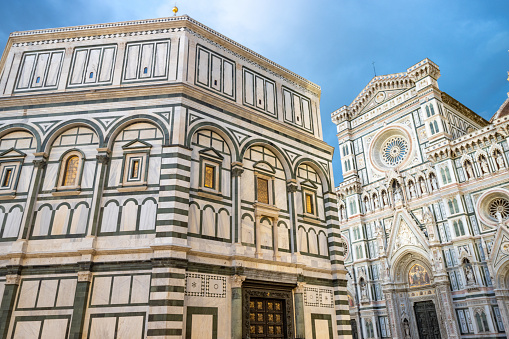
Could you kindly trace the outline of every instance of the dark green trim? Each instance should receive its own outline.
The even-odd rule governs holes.
[[[81,339],[83,334],[86,310],[86,302],[88,298],[90,291],[90,282],[86,281],[78,281],[76,287],[74,306],[71,324],[71,328],[69,334],[69,339]]]
[[[6,284],[5,287],[1,305],[0,308],[0,339],[7,339],[7,334],[12,314],[14,307],[15,299],[18,289],[18,285],[12,284]]]
[[[328,321],[329,333],[329,339],[333,339],[333,334],[332,319],[330,314],[316,314],[312,313],[311,316],[312,329],[313,339],[327,339],[325,338],[317,338],[316,334],[315,321],[316,320],[326,320]]]
[[[212,332],[212,339],[217,339],[218,335],[218,307],[195,307],[187,306],[186,323],[186,339],[192,339],[192,315],[196,314],[199,315],[213,315]]]

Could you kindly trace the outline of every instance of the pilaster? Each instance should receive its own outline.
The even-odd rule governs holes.
[[[71,339],[81,339],[83,334],[84,325],[88,298],[90,291],[92,276],[90,271],[91,263],[81,263],[80,265],[83,270],[78,272],[78,280],[76,286],[74,303],[73,310],[73,314],[70,328],[69,337]]]
[[[31,180],[31,184],[29,189],[25,207],[25,212],[22,219],[21,224],[23,229],[20,233],[20,239],[27,239],[28,237],[34,214],[33,211],[37,198],[37,196],[43,181],[47,162],[47,154],[40,152],[42,153],[35,153],[35,158],[33,161],[34,167],[33,180]]]
[[[232,295],[231,318],[231,335],[232,339],[242,339],[242,284],[246,278],[245,276],[234,275],[230,278],[231,283]]]
[[[294,290],[295,319],[296,329],[296,339],[305,339],[305,322],[304,313],[305,315],[304,306],[304,299],[305,287],[306,283],[302,282],[297,282],[297,286]]]
[[[15,274],[10,274],[6,276],[6,282],[2,302],[0,306],[0,339],[7,339],[7,336],[16,297],[21,279],[20,273],[18,268],[18,272],[15,272]]]

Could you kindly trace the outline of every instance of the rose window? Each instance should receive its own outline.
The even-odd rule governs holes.
[[[500,215],[504,220],[508,218],[509,216],[509,200],[502,198],[496,198],[490,203],[489,208],[489,212],[490,216],[496,220],[498,220],[498,216],[497,218],[498,213],[500,213]]]
[[[395,166],[401,163],[405,159],[408,154],[409,150],[409,146],[406,140],[402,137],[398,136],[399,137],[393,137],[386,141],[383,146],[382,151],[382,158],[385,164],[391,166]]]

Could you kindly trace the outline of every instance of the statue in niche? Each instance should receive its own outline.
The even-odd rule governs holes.
[[[407,319],[404,319],[403,324],[404,334],[404,338],[407,339],[411,338],[409,326],[409,323]]]
[[[427,193],[426,192],[425,182],[422,178],[419,180],[420,184],[421,194]]]
[[[370,211],[369,205],[369,201],[366,197],[366,199],[364,199],[364,205],[365,211],[366,213]]]
[[[369,301],[369,300],[367,292],[367,285],[363,278],[362,280],[361,278],[360,282],[361,296],[361,300],[364,301]]]
[[[378,209],[379,208],[379,204],[378,197],[375,195],[373,196],[374,204],[375,209]]]
[[[342,220],[346,220],[346,214],[345,207],[344,209],[342,205],[340,209],[341,211],[341,218]]]
[[[434,175],[430,175],[431,186],[433,191],[436,191],[438,189],[438,185],[436,177]]]
[[[495,158],[497,166],[499,170],[505,167],[505,162],[504,164],[503,156],[498,151],[494,153],[495,157]]]
[[[481,156],[480,162],[481,160],[481,168],[484,174],[488,174],[489,172],[489,168],[486,158],[482,157]]]
[[[394,190],[394,199],[395,203],[401,202],[402,198],[401,193],[401,188],[400,190],[399,186],[396,186]]]
[[[382,194],[382,199],[383,205],[384,207],[388,205],[387,200],[387,196],[385,191],[383,191]]]
[[[409,186],[410,186],[409,190],[410,192],[410,196],[411,198],[415,198],[417,196],[414,184],[413,185],[413,181],[412,183],[411,181]]]
[[[467,285],[471,285],[475,283],[474,275],[473,270],[470,264],[467,264],[465,267],[465,274],[467,282]]]
[[[466,161],[465,163],[465,167],[468,179],[470,179],[474,178],[474,175],[472,165],[469,161]]]

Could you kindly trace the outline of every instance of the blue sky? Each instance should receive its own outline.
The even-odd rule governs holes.
[[[506,80],[509,69],[509,0],[430,0],[425,2],[412,0],[317,0],[313,1],[289,0],[186,0],[177,2],[181,14],[186,14],[321,86],[322,90],[321,111],[325,141],[338,149],[335,126],[330,121],[330,113],[341,106],[350,104],[373,76],[372,62],[375,62],[377,75],[403,72],[410,66],[427,57],[439,65],[442,76],[439,80],[440,88],[488,120],[507,97],[509,84]],[[159,0],[3,0],[0,13],[0,46],[5,46],[9,33],[13,31],[162,17],[170,15],[175,1]],[[336,152],[333,162],[336,186],[342,180],[339,156]]]

